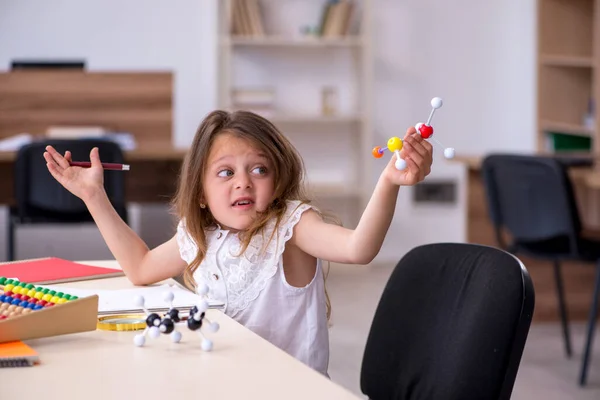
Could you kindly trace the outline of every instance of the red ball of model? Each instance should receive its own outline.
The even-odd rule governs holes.
[[[425,139],[426,139],[432,136],[433,134],[433,129],[431,126],[424,124],[422,124],[419,128],[419,132],[421,136]]]

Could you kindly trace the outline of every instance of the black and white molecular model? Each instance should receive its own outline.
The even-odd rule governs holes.
[[[219,330],[219,324],[216,322],[212,322],[206,318],[205,313],[209,306],[206,296],[209,290],[207,285],[203,283],[197,291],[202,297],[198,304],[191,309],[188,316],[185,320],[180,316],[180,312],[177,308],[173,307],[174,294],[170,291],[165,292],[164,297],[164,301],[169,303],[169,311],[162,316],[154,312],[149,312],[145,305],[145,300],[143,296],[136,296],[134,299],[136,306],[143,308],[147,316],[146,321],[146,327],[142,333],[138,334],[134,337],[134,344],[139,347],[144,346],[146,339],[146,335],[154,339],[160,338],[161,334],[169,335],[173,343],[179,343],[182,338],[182,333],[176,329],[182,324],[186,324],[189,330],[198,332],[201,338],[201,348],[205,351],[211,351],[213,347],[213,342],[203,334],[202,329],[206,329],[209,332],[214,333]]]

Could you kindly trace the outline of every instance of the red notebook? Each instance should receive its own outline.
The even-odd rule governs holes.
[[[42,259],[18,261],[0,264],[0,277],[15,278],[22,282],[38,284],[50,284],[111,277],[124,276],[123,270],[87,265],[78,263],[58,258],[51,257]]]

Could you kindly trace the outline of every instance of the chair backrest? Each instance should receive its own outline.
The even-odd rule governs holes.
[[[511,394],[531,322],[535,303],[533,286],[526,269],[516,257],[500,249],[481,245],[457,243],[437,243],[417,247],[408,252],[397,264],[384,289],[374,316],[364,352],[360,382],[362,392],[372,400],[385,399],[509,399]]]
[[[14,168],[14,185],[17,214],[22,218],[47,216],[49,220],[76,221],[92,220],[83,201],[72,194],[53,178],[47,168],[43,154],[47,145],[51,145],[60,153],[64,155],[68,149],[71,153],[73,161],[89,161],[90,150],[94,147],[98,147],[101,162],[123,163],[124,159],[122,151],[117,143],[105,140],[95,139],[82,139],[76,140],[57,139],[55,140],[41,140],[22,146],[17,153]],[[105,171],[104,185],[109,199],[119,214],[126,220],[125,177],[123,172],[113,171]]]
[[[571,182],[565,165],[556,158],[532,155],[508,154],[491,154],[484,158],[481,166],[490,218],[497,230],[505,227],[515,241],[538,241],[561,237],[570,238],[574,244],[581,228],[577,207]]]

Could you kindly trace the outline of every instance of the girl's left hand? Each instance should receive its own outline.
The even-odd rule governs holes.
[[[433,146],[419,135],[414,127],[409,127],[403,140],[403,146],[400,152],[401,157],[406,161],[406,168],[400,171],[396,169],[395,165],[396,159],[396,154],[392,153],[390,160],[383,173],[385,177],[390,183],[401,186],[409,186],[414,185],[422,181],[431,171],[431,166],[433,162]]]

